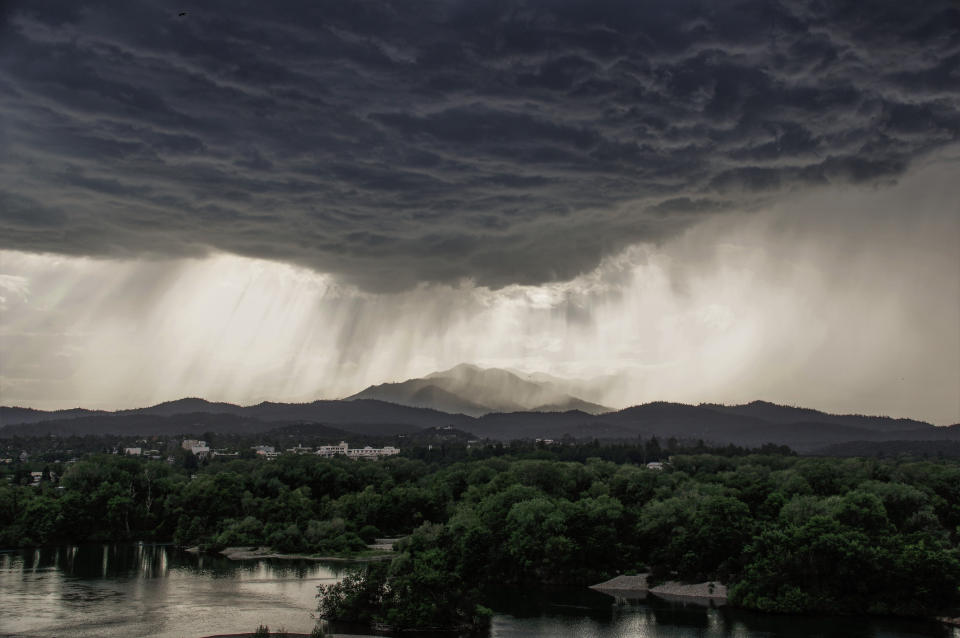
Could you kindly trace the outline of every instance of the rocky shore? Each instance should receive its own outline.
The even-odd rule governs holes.
[[[607,581],[590,586],[590,588],[613,595],[637,595],[649,593],[664,598],[690,600],[698,600],[723,604],[727,599],[727,589],[725,585],[715,581],[710,581],[699,583],[683,583],[676,581],[668,581],[653,587],[649,587],[648,578],[649,574],[638,574],[636,575],[620,575]]]
[[[330,562],[373,562],[393,559],[394,554],[388,550],[380,550],[385,552],[381,554],[353,557],[329,556],[322,556],[302,554],[288,554],[275,552],[269,548],[251,547],[226,547],[218,553],[232,560],[267,559],[302,560]]]
[[[302,560],[322,562],[342,562],[346,563],[371,562],[390,560],[396,555],[389,548],[379,547],[370,547],[383,553],[377,554],[353,557],[333,556],[324,556],[301,554],[290,554],[276,552],[269,548],[257,547],[226,547],[218,553],[231,560],[271,559],[292,560]],[[201,552],[200,547],[189,547],[185,551],[196,554]]]

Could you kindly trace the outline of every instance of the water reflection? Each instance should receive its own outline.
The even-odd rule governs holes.
[[[218,557],[194,555],[168,545],[140,544],[100,544],[56,547],[0,553],[0,635],[9,632],[24,636],[200,636],[209,634],[251,631],[261,623],[307,633],[314,623],[310,613],[316,608],[316,586],[338,580],[344,566],[311,562],[262,560],[237,562]]]
[[[663,599],[653,595],[645,597],[613,597],[588,590],[561,590],[535,593],[501,588],[493,606],[498,612],[491,629],[491,638],[551,637],[574,638],[585,636],[600,638],[912,638],[960,638],[960,631],[932,621],[857,617],[813,617],[758,614],[706,602],[695,604]]]
[[[312,629],[317,585],[338,581],[345,565],[298,561],[255,560],[238,562],[215,556],[190,554],[168,545],[140,544],[94,544],[0,553],[0,634],[23,636],[190,637],[252,631],[260,624],[305,633]],[[960,631],[933,622],[852,617],[822,618],[754,614],[731,608],[690,604],[656,598],[614,598],[591,590],[569,589],[535,592],[502,588],[492,594],[492,607],[497,611],[488,638],[960,638]],[[363,627],[335,626],[337,633],[372,633]]]

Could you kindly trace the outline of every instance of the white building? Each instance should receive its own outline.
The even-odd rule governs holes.
[[[187,439],[183,440],[181,445],[183,450],[191,450],[196,447],[207,447],[207,443],[202,440]]]
[[[317,455],[325,457],[331,457],[339,454],[346,455],[348,452],[348,444],[342,441],[337,445],[318,446],[316,450]]]
[[[137,456],[142,456],[142,448],[138,447],[125,447],[124,450],[124,455]]]
[[[332,457],[336,455],[344,455],[349,458],[356,459],[363,458],[372,459],[399,454],[400,449],[390,446],[382,448],[374,448],[370,446],[366,446],[362,448],[355,448],[351,449],[346,442],[341,441],[338,445],[318,446],[315,454],[326,457]]]
[[[366,446],[361,449],[351,449],[347,450],[347,456],[354,459],[361,458],[377,458],[383,456],[390,456],[399,454],[399,449],[389,446],[382,448],[373,448],[369,446]]]

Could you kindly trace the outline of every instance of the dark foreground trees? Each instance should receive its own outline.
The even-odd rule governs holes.
[[[745,569],[738,574],[730,597],[734,604],[766,611],[797,613],[811,611],[914,615],[931,614],[956,602],[960,575],[960,561],[943,534],[916,532],[902,533],[890,524],[879,500],[857,502],[859,495],[855,492],[831,504],[836,509],[834,513],[815,514],[805,521],[782,521],[765,529],[745,547]]]
[[[453,562],[455,556],[445,548],[444,527],[427,523],[417,530],[401,544],[400,554],[389,563],[375,563],[350,574],[338,583],[320,588],[319,612],[322,617],[377,626],[388,626],[396,630],[427,629],[478,628],[489,623],[492,612],[480,604],[481,592],[467,580],[460,578]]]

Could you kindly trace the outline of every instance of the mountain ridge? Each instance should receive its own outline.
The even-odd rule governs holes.
[[[556,377],[462,364],[451,369],[400,382],[375,385],[344,399],[295,403],[263,402],[246,406],[189,396],[140,408],[112,411],[77,409],[46,411],[25,407],[0,406],[0,437],[46,434],[175,434],[214,431],[259,432],[286,425],[317,424],[356,434],[392,435],[432,428],[453,428],[489,440],[587,438],[618,440],[657,437],[707,441],[716,444],[760,445],[770,442],[808,451],[858,441],[873,445],[895,440],[924,441],[960,441],[960,425],[942,427],[914,419],[848,414],[835,415],[818,410],[758,400],[736,406],[711,403],[690,404],[656,401],[613,410],[567,393],[583,380],[566,382]]]
[[[960,441],[960,426],[915,425],[922,422],[906,420],[910,428],[896,429],[901,420],[870,416],[865,423],[873,428],[844,424],[842,414],[834,422],[824,421],[832,415],[820,413],[820,420],[787,423],[681,403],[652,402],[602,414],[590,414],[582,411],[548,412],[525,411],[488,413],[478,417],[399,405],[372,399],[321,401],[299,404],[263,402],[247,407],[194,399],[184,402],[169,402],[139,409],[61,418],[76,411],[29,411],[30,423],[4,423],[0,429],[0,437],[84,434],[200,434],[207,431],[257,433],[292,424],[318,424],[352,433],[377,436],[410,433],[424,429],[454,427],[478,438],[505,441],[516,439],[561,439],[568,436],[580,439],[631,440],[658,437],[752,446],[774,443],[789,446],[802,453],[838,444],[859,441],[875,444],[888,441]],[[178,407],[194,408],[206,405],[221,411],[168,413]]]

